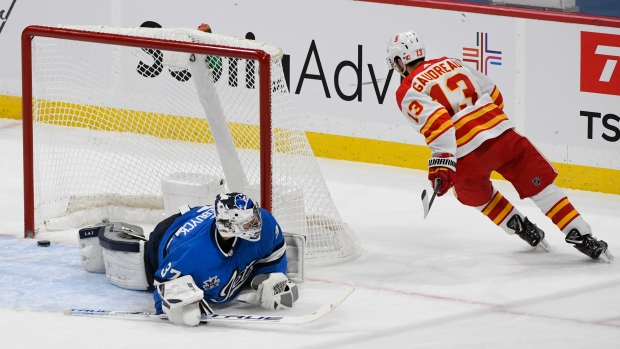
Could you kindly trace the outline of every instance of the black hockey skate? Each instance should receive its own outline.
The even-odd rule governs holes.
[[[599,259],[609,263],[614,258],[608,250],[608,246],[607,243],[601,240],[600,241],[593,237],[589,234],[582,235],[577,229],[573,229],[566,235],[565,242],[573,244],[575,248],[584,254],[591,258],[595,260]]]
[[[528,243],[531,247],[537,247],[547,252],[551,249],[545,238],[545,233],[533,223],[528,220],[527,216],[523,221],[520,216],[521,215],[515,214],[510,219],[507,224],[508,227],[515,230],[515,234]]]

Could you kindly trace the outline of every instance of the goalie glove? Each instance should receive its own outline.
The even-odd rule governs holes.
[[[168,317],[168,320],[178,325],[197,326],[200,322],[202,313],[209,314],[213,314],[212,310],[204,299],[204,291],[197,286],[190,274],[167,282],[157,284],[157,291],[162,301],[162,308],[164,312]]]
[[[444,153],[437,154],[433,154],[432,158],[428,160],[428,177],[434,190],[437,182],[437,178],[441,180],[437,193],[438,197],[443,195],[452,187],[454,182],[456,179],[456,159],[452,154]]]
[[[282,273],[272,273],[268,274],[261,274],[255,277],[251,283],[251,287],[257,291],[240,295],[237,300],[245,303],[254,304],[258,304],[265,308],[270,310],[291,308],[293,304],[299,297],[297,285],[293,283]]]

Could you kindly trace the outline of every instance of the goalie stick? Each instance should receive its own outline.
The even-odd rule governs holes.
[[[429,212],[433,202],[435,198],[442,183],[441,179],[437,178],[435,182],[433,194],[429,203],[428,196],[426,190],[423,190],[421,196],[424,212],[424,218],[426,218]]]
[[[322,317],[340,305],[355,289],[352,285],[348,285],[327,303],[317,309],[312,313],[300,316],[283,316],[261,315],[227,314],[218,314],[214,313],[209,315],[203,314],[201,319],[201,323],[214,322],[234,322],[257,323],[280,323],[300,325],[312,322]],[[113,311],[105,310],[74,309],[68,308],[64,310],[64,315],[99,317],[138,320],[160,321],[169,319],[165,314],[157,314],[150,312]]]

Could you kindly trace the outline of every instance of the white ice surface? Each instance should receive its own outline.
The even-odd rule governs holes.
[[[150,294],[117,289],[107,283],[102,275],[85,273],[80,267],[74,234],[48,233],[40,237],[53,241],[50,249],[37,248],[32,241],[22,240],[23,224],[21,122],[0,119],[0,262],[0,348],[252,348],[620,348],[620,196],[565,189],[570,200],[592,226],[595,236],[606,241],[619,259],[609,264],[592,261],[564,242],[563,236],[530,200],[521,201],[508,182],[495,182],[500,191],[545,231],[552,250],[548,253],[534,251],[516,236],[508,236],[474,209],[461,206],[453,196],[436,199],[427,219],[423,219],[420,192],[429,186],[423,171],[321,159],[320,165],[340,213],[361,239],[364,251],[359,259],[335,266],[310,268],[307,282],[301,285],[299,306],[280,315],[301,315],[334,295],[346,283],[353,283],[357,290],[339,307],[318,321],[307,325],[213,324],[191,328],[164,323],[64,316],[61,310],[65,307],[125,307],[117,310],[150,310]]]

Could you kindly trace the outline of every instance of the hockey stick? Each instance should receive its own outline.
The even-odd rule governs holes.
[[[429,212],[433,202],[435,198],[442,183],[441,179],[437,178],[435,181],[434,189],[433,194],[429,202],[426,190],[423,190],[421,196],[424,212],[424,218],[426,218]]]
[[[322,317],[340,305],[355,289],[352,285],[348,285],[327,303],[320,307],[312,313],[300,316],[282,316],[260,315],[226,314],[209,314],[211,315],[202,314],[201,323],[214,322],[278,323],[293,324],[304,324],[312,322]],[[68,308],[64,310],[64,315],[99,317],[138,320],[159,321],[168,319],[165,314],[157,314],[150,312],[109,311],[103,310],[75,309]]]

